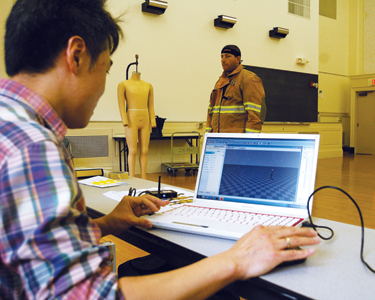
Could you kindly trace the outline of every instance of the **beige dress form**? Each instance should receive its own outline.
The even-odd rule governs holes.
[[[133,72],[130,79],[119,83],[118,88],[118,102],[123,125],[125,128],[125,134],[129,152],[128,154],[129,176],[135,176],[135,168],[137,148],[137,140],[140,146],[139,161],[142,179],[146,179],[147,161],[147,157],[150,137],[151,127],[156,127],[154,104],[153,88],[151,84],[141,80],[140,77],[141,73],[137,72]]]

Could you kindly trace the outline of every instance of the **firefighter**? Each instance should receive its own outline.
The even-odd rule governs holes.
[[[207,118],[206,132],[224,132],[249,133],[260,132],[264,121],[266,112],[265,95],[262,80],[254,73],[244,69],[241,63],[241,51],[236,45],[226,45],[221,52],[221,61],[223,72],[216,84],[211,94]]]

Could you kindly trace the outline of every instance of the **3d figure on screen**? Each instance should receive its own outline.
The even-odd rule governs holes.
[[[154,105],[154,99],[153,88],[151,84],[141,80],[141,74],[137,69],[134,73],[133,71],[131,78],[118,84],[118,102],[123,126],[125,127],[126,142],[127,142],[129,153],[128,157],[129,171],[129,176],[134,176],[135,172],[135,168],[137,148],[137,142],[139,142],[140,149],[139,158],[140,169],[142,178],[146,180],[147,160],[148,150],[150,137],[151,127],[156,127]]]

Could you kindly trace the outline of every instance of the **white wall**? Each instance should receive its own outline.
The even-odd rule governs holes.
[[[153,84],[155,93],[155,109],[157,115],[164,117],[169,121],[205,121],[209,96],[216,80],[221,75],[220,52],[225,44],[236,44],[241,48],[244,64],[294,71],[318,74],[318,30],[319,26],[318,1],[311,1],[311,20],[288,14],[288,0],[190,0],[186,1],[176,0],[169,0],[166,12],[159,16],[141,12],[141,0],[110,0],[107,5],[114,16],[126,11],[122,28],[127,36],[113,57],[114,64],[108,77],[106,91],[93,116],[92,121],[120,121],[117,100],[117,84],[126,79],[126,68],[128,64],[135,61],[134,54],[139,54],[139,70],[142,74],[142,79]],[[237,17],[238,23],[231,29],[222,29],[213,26],[214,19],[221,14]],[[272,39],[268,37],[269,30],[276,26],[290,28],[290,34],[283,40]],[[294,62],[297,57],[308,58],[311,62],[304,66],[299,66]],[[132,65],[130,74],[136,68]]]
[[[107,79],[106,91],[96,109],[92,121],[120,121],[117,99],[117,84],[126,79],[126,68],[128,64],[135,61],[135,54],[139,55],[139,70],[142,74],[142,79],[153,84],[155,93],[155,108],[158,115],[167,118],[167,121],[205,121],[208,99],[214,84],[222,71],[220,63],[220,51],[225,44],[236,44],[241,48],[243,64],[308,73],[318,74],[318,32],[319,28],[318,1],[311,1],[311,20],[288,14],[288,0],[187,0],[168,0],[168,7],[165,14],[159,16],[141,12],[141,5],[145,0],[108,0],[107,7],[115,17],[125,12],[122,25],[126,37],[113,57],[114,64]],[[213,26],[213,20],[223,14],[236,17],[238,21],[232,29],[222,29]],[[268,38],[268,31],[277,26],[288,28],[291,33],[284,39],[280,40]],[[0,22],[4,23],[14,0],[1,0]],[[308,58],[311,62],[304,66],[297,65],[294,60],[298,57]],[[6,77],[4,67],[1,63],[0,77]],[[133,65],[129,73],[135,70]]]
[[[375,19],[375,0],[364,0],[364,55],[363,74],[368,74],[375,73],[375,41],[374,37],[375,37],[374,33]]]
[[[364,40],[364,0],[353,0],[349,2],[349,75],[351,76],[363,74]]]
[[[319,37],[319,72],[326,72],[332,74],[348,76],[349,52],[349,2],[354,0],[339,0],[337,3],[337,19],[332,19],[327,17],[319,16],[319,23],[320,28]]]
[[[328,113],[330,115],[334,113],[341,117],[341,114],[348,114],[350,111],[350,89],[349,68],[349,64],[350,58],[349,54],[350,28],[350,3],[352,6],[354,2],[358,2],[358,0],[341,0],[337,2],[337,18],[333,19],[322,16],[319,17],[319,90],[321,91],[318,103],[318,109],[321,119]],[[337,117],[331,120],[337,122]]]

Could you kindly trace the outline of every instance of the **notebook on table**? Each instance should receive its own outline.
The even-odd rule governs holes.
[[[308,198],[314,190],[320,135],[312,134],[263,134],[207,133],[204,139],[193,202],[176,207],[172,206],[170,210],[144,217],[153,223],[153,227],[237,240],[258,224],[272,225],[299,226],[308,217],[307,208]],[[311,198],[309,208],[311,212],[313,202]]]

